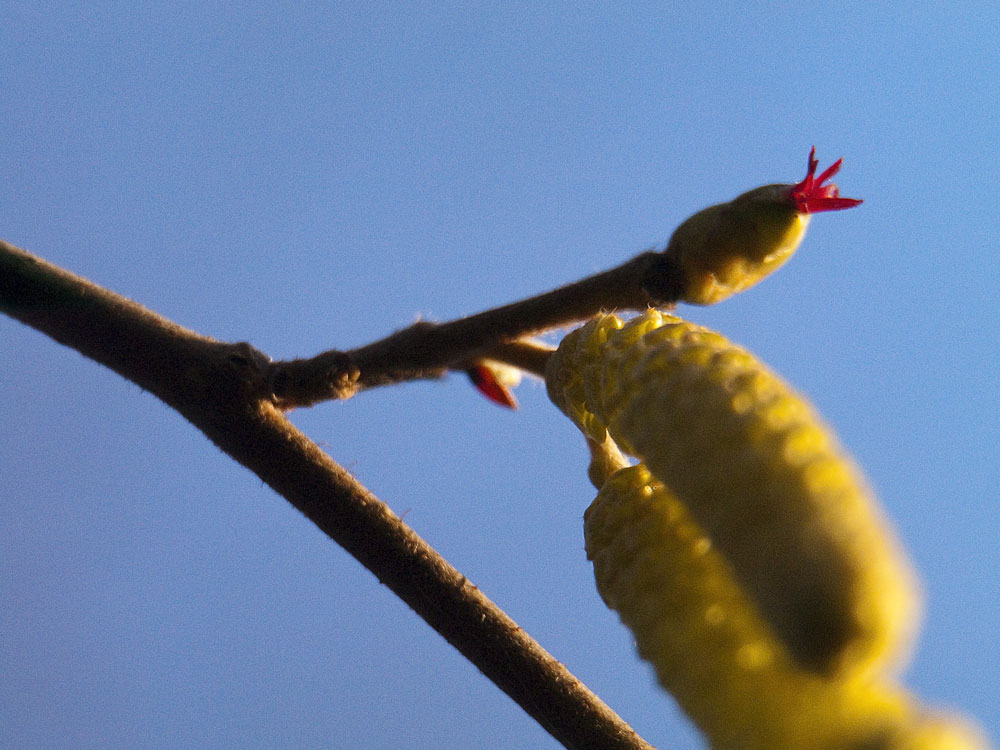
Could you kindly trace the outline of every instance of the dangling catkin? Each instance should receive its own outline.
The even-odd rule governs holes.
[[[728,560],[718,552],[684,505],[640,464],[616,471],[608,477],[584,517],[587,555],[593,562],[599,593],[633,632],[640,655],[654,665],[659,680],[707,737],[713,750],[972,750],[986,746],[977,734],[952,718],[926,716],[902,690],[887,682],[853,675],[828,678],[802,668],[774,635],[736,579]]]
[[[735,577],[784,646],[802,666],[820,674],[884,672],[898,665],[909,649],[918,619],[919,601],[915,579],[894,537],[860,475],[810,406],[747,352],[703,327],[651,310],[626,324],[614,316],[600,316],[566,337],[550,363],[547,380],[551,398],[595,441],[603,441],[606,430],[624,451],[639,458],[656,479],[671,490],[729,564]]]

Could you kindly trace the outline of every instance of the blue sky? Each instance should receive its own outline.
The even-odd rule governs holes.
[[[955,706],[1000,738],[999,445],[996,175],[999,171],[1000,11],[994,3],[671,3],[81,3],[0,3],[1,236],[217,339],[250,341],[277,359],[363,344],[424,316],[444,320],[522,297],[616,264],[665,240],[686,215],[762,183],[800,180],[813,143],[823,166],[844,155],[841,192],[866,200],[856,211],[817,216],[797,257],[759,286],[716,307],[679,310],[751,349],[815,403],[868,474],[921,573],[928,601],[923,635],[905,681],[930,704]],[[554,741],[350,557],[164,405],[119,377],[11,320],[0,317],[0,598],[0,744],[9,747],[557,747]],[[686,750],[701,743],[633,650],[629,635],[599,600],[583,550],[582,513],[593,497],[580,438],[534,382],[519,388],[520,412],[500,411],[455,377],[376,391],[292,414],[294,420],[658,747]]]

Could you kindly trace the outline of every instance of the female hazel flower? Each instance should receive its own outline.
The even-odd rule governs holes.
[[[664,251],[643,253],[656,259],[645,272],[642,284],[647,303],[653,306],[673,306],[679,301],[702,305],[714,304],[755,284],[785,262],[800,245],[812,213],[845,209],[859,205],[862,200],[840,197],[837,186],[825,183],[840,170],[842,158],[818,175],[814,146],[810,153],[806,178],[794,185],[776,184],[760,187],[745,193],[730,202],[703,209],[683,222],[674,232]],[[465,369],[475,387],[494,403],[516,409],[516,401],[493,363],[482,360]]]
[[[841,158],[816,177],[817,163],[814,146],[809,156],[807,176],[795,185],[781,184],[766,185],[742,194],[730,202],[709,207],[691,216],[676,229],[664,253],[679,269],[683,285],[682,301],[702,305],[714,304],[753,285],[787,261],[801,243],[812,214],[845,209],[859,205],[862,200],[840,197],[836,184],[823,185],[838,172],[842,163]]]

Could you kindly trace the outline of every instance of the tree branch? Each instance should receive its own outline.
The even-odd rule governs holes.
[[[448,369],[479,356],[503,360],[495,348],[515,340],[578,321],[606,311],[673,306],[683,294],[682,277],[671,256],[649,250],[619,266],[545,293],[446,323],[419,322],[378,341],[350,351],[329,351],[312,358],[272,363],[268,377],[275,402],[283,407],[307,406],[323,400],[348,398],[359,390],[409,380],[441,377]]]
[[[266,356],[249,345],[218,342],[178,326],[135,303],[0,241],[0,310],[110,368],[162,399],[204,432],[216,445],[258,476],[352,554],[568,749],[650,750],[634,731],[352,476],[291,424],[274,404],[275,367]],[[344,392],[399,379],[401,374],[426,371],[469,356],[505,338],[516,338],[566,320],[560,308],[580,317],[591,307],[570,304],[576,292],[586,298],[588,281],[546,295],[441,326],[417,326],[348,354],[328,352],[327,388]]]

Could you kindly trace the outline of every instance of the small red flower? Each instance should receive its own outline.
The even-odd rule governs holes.
[[[815,145],[809,154],[808,171],[806,177],[791,188],[791,197],[795,202],[797,211],[802,214],[807,214],[851,208],[856,206],[864,201],[858,199],[840,198],[837,186],[833,184],[824,186],[823,183],[834,176],[840,169],[843,159],[839,159],[817,177],[814,176],[819,163],[815,156]]]

